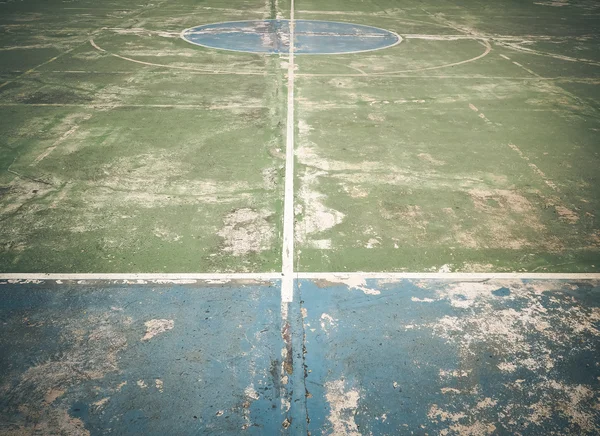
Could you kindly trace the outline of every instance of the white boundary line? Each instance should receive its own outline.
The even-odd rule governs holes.
[[[294,48],[295,29],[294,14],[294,0],[291,0],[291,7],[289,25],[290,29],[289,44],[288,75],[287,114],[286,139],[286,159],[284,205],[283,229],[282,270],[282,276],[281,295],[282,303],[293,302],[294,280],[294,169],[294,135],[295,131],[294,102],[294,87],[295,75]]]
[[[270,281],[284,279],[282,283],[287,281],[293,292],[294,279],[315,280],[329,280],[336,281],[353,278],[368,279],[389,279],[393,280],[406,279],[461,280],[469,281],[479,280],[600,280],[600,273],[534,273],[530,272],[518,273],[420,273],[412,272],[403,273],[393,272],[317,272],[295,273],[285,277],[280,273],[137,273],[0,273],[0,281],[7,281],[113,281],[171,283],[197,281],[226,281],[247,280]]]
[[[0,280],[24,280],[28,281],[37,280],[70,280],[77,281],[81,280],[106,281],[118,280],[131,281],[165,281],[170,282],[181,281],[208,280],[212,281],[243,280],[275,280],[281,278],[281,273],[163,273],[63,273],[0,273]]]
[[[313,273],[296,273],[297,279],[322,279],[335,278],[339,279],[348,278],[379,279],[431,279],[454,280],[481,280],[504,279],[560,280],[559,279],[567,280],[571,279],[576,280],[600,280],[600,273],[536,273],[532,272],[514,273],[417,273],[409,272],[405,273],[363,272]]]

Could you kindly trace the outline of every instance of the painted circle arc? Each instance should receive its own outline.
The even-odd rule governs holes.
[[[198,26],[184,30],[181,34],[182,38],[188,42],[205,47],[224,50],[253,53],[276,54],[288,54],[290,45],[290,20],[258,20],[233,22],[216,23]],[[339,54],[356,53],[377,50],[391,47],[400,43],[402,39],[398,34],[384,29],[358,24],[326,21],[306,20],[294,20],[294,54]]]

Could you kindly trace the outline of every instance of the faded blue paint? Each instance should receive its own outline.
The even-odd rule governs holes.
[[[500,353],[493,333],[483,339],[477,337],[477,323],[469,324],[456,338],[460,341],[471,334],[475,338],[467,353],[431,327],[444,319],[463,319],[474,313],[485,326],[486,318],[492,320],[498,311],[512,309],[513,313],[529,314],[531,299],[516,296],[502,285],[485,297],[481,306],[455,307],[452,302],[460,304],[469,300],[468,292],[457,291],[451,299],[441,298],[437,291],[446,289],[450,282],[405,280],[395,283],[380,283],[376,280],[367,280],[366,288],[380,291],[380,295],[367,295],[359,290],[331,283],[302,280],[300,284],[300,298],[307,315],[304,321],[307,376],[309,430],[314,434],[331,434],[334,430],[332,419],[333,407],[327,397],[335,383],[343,384],[345,393],[356,392],[360,395],[356,410],[343,410],[342,418],[351,418],[360,434],[439,434],[443,429],[454,435],[467,432],[466,427],[480,423],[484,426],[473,434],[486,434],[487,425],[494,425],[493,434],[534,434],[565,433],[591,434],[595,432],[575,425],[576,419],[561,412],[562,405],[572,401],[568,395],[547,386],[552,380],[564,386],[579,386],[591,393],[600,391],[600,364],[597,353],[599,346],[597,332],[583,331],[575,335],[552,325],[546,327],[563,336],[555,342],[531,326],[523,326],[517,333],[523,335],[532,359],[542,359],[544,350],[550,350],[553,369],[537,372],[519,365],[518,360],[529,356]],[[537,297],[550,319],[569,319],[568,310],[597,310],[600,305],[600,289],[597,284],[564,282]],[[593,393],[591,398],[585,398],[575,407],[592,421],[591,427],[600,425],[600,419]],[[533,423],[530,419],[539,400],[549,407],[551,415]],[[514,372],[499,371],[498,364],[513,361],[517,363]],[[433,406],[455,416],[456,420],[432,414]],[[476,409],[483,398],[491,398],[496,404],[488,408]],[[467,376],[442,377],[440,371],[456,375],[465,372]],[[509,388],[523,382],[523,389]],[[453,430],[452,425],[465,426]]]
[[[350,290],[345,286],[318,286],[310,281],[301,281],[300,288],[303,304],[308,316],[305,320],[306,344],[306,365],[311,370],[306,380],[306,385],[311,397],[307,402],[310,419],[309,430],[318,434],[324,429],[323,434],[330,434],[332,430],[327,418],[332,410],[326,399],[326,383],[344,379],[347,391],[356,389],[361,396],[355,419],[361,434],[393,434],[406,424],[410,430],[417,430],[421,424],[427,422],[427,405],[433,393],[440,368],[456,368],[458,359],[455,349],[438,338],[423,338],[418,331],[406,331],[401,327],[406,323],[438,318],[448,313],[447,304],[442,302],[425,305],[418,305],[411,302],[411,297],[418,295],[423,299],[424,293],[409,283],[404,283],[401,289],[382,289],[379,296],[367,295],[357,290]],[[324,313],[336,320],[336,326],[325,333],[320,326],[320,318]],[[367,280],[367,285],[374,289],[380,289],[376,280]],[[385,422],[377,421],[384,413],[388,416]],[[414,365],[415,360],[423,363],[421,369]]]
[[[504,286],[493,291],[492,292],[493,295],[498,296],[505,297],[510,295],[510,290]]]
[[[597,434],[600,422],[596,396],[600,389],[599,336],[600,282],[528,281],[466,283],[438,280],[367,280],[359,289],[324,281],[299,280],[286,320],[281,318],[280,282],[233,282],[221,285],[202,282],[192,285],[127,285],[101,282],[83,283],[0,284],[0,433],[36,426],[49,434],[78,433],[73,426],[81,425],[92,434],[308,434],[357,433],[382,435],[439,433],[504,434]],[[148,320],[173,320],[173,328],[142,341]],[[444,321],[461,322],[461,329],[443,329]],[[283,350],[290,354],[286,373],[282,373]],[[503,371],[501,364],[514,363],[514,367]],[[530,366],[550,364],[537,370]]]
[[[43,394],[50,388],[66,391],[47,408],[38,412],[47,417],[57,409],[67,410],[70,416],[81,420],[92,434],[144,434],[148,435],[217,433],[237,435],[244,429],[246,434],[276,434],[288,414],[281,410],[281,394],[287,395],[280,379],[281,351],[284,346],[281,335],[280,294],[279,284],[257,284],[190,286],[82,286],[0,285],[2,332],[0,339],[0,386],[10,385],[11,395],[2,394],[0,402],[0,432],[32,423],[32,417],[21,415],[19,406],[31,405],[34,409],[43,406]],[[174,328],[142,342],[146,328],[144,322],[154,319],[174,320]],[[120,345],[125,339],[126,345],[118,349],[116,367],[112,370],[101,361],[106,356],[96,355],[93,347],[102,346],[109,355],[110,347]],[[48,370],[48,380],[55,380],[41,390],[27,381],[27,370]],[[44,362],[56,362],[69,376],[54,374],[56,368],[43,368]],[[248,397],[244,391],[253,385],[259,399]],[[110,398],[101,408],[93,404],[104,398]],[[154,383],[158,378],[164,384],[162,393]],[[76,363],[66,362],[69,356],[75,356]],[[95,371],[101,373],[101,377],[88,376]],[[99,334],[103,335],[100,341],[92,339]],[[147,387],[137,386],[140,379]]]
[[[290,27],[289,20],[262,20],[258,21],[249,21],[218,23],[199,26],[184,31],[182,37],[189,42],[206,47],[227,50],[256,53],[285,54],[289,52]],[[374,27],[349,23],[308,20],[295,20],[295,29],[294,54],[334,54],[351,53],[381,49],[397,44],[401,39],[398,35],[392,32]]]

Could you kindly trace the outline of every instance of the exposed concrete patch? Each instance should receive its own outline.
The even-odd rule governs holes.
[[[435,301],[437,301],[431,298],[423,298],[411,297],[411,301],[416,302],[421,302],[430,303]]]
[[[561,7],[568,6],[570,5],[570,1],[566,0],[549,0],[551,1],[539,2],[534,2],[535,5],[547,6],[554,7]]]
[[[396,225],[410,228],[413,232],[416,230],[414,237],[418,238],[426,233],[426,229],[428,224],[428,220],[424,215],[420,206],[418,205],[400,205],[379,201],[379,212],[384,219],[394,221]]]
[[[472,370],[448,370],[440,369],[439,371],[439,375],[442,380],[445,380],[455,378],[463,378],[468,377]]]
[[[478,209],[485,210],[490,210],[489,200],[493,200],[503,207],[502,208],[513,212],[522,214],[531,211],[532,208],[530,202],[521,194],[513,190],[507,190],[497,189],[491,190],[478,188],[469,190],[469,194],[472,198],[475,205]]]
[[[347,389],[345,381],[342,379],[340,380],[330,381],[325,384],[326,391],[325,396],[330,408],[330,412],[327,418],[332,427],[332,431],[330,434],[337,436],[361,436],[354,418],[360,397],[358,389]]]
[[[494,400],[489,397],[486,398],[478,402],[475,407],[477,409],[482,409],[491,408],[497,405],[498,401]]]
[[[239,200],[240,196],[249,197],[243,193],[262,187],[258,185],[251,185],[246,182],[224,182],[207,179],[199,180],[190,180],[189,173],[193,169],[191,165],[186,163],[182,156],[172,153],[162,152],[153,154],[145,154],[117,159],[109,164],[104,165],[100,170],[101,176],[98,180],[90,184],[90,188],[109,189],[106,200],[100,191],[94,195],[95,201],[101,205],[117,201],[122,204],[130,203],[144,207],[171,206],[178,204],[226,203],[231,201],[232,196]]]
[[[277,169],[275,168],[267,168],[262,171],[262,172],[264,187],[266,190],[271,191],[275,189],[277,185]]]
[[[372,162],[365,160],[359,163],[345,161],[325,156],[316,144],[305,138],[300,143],[296,151],[299,162],[308,167],[301,182],[305,197],[310,198],[309,193],[318,190],[313,187],[307,188],[308,184],[316,185],[318,178],[334,180],[343,188],[350,198],[367,198],[373,187],[389,185],[400,187],[409,192],[416,187],[430,189],[436,192],[451,189],[457,192],[463,192],[470,197],[475,210],[468,208],[443,208],[448,215],[445,225],[452,230],[436,242],[441,245],[473,250],[489,249],[516,250],[533,249],[559,254],[576,241],[577,236],[573,234],[558,235],[546,223],[545,209],[549,203],[542,193],[535,190],[522,191],[510,184],[506,176],[491,173],[471,174],[448,174],[435,170],[445,163],[426,153],[419,153],[418,158],[430,166],[430,170],[418,172],[406,170],[384,161]],[[394,241],[397,247],[407,243],[411,245],[428,240],[431,223],[438,224],[440,217],[428,210],[421,210],[421,205],[399,205],[394,202],[382,202],[377,209],[388,222],[381,225],[397,227]],[[298,222],[296,232],[300,243],[305,246],[323,249],[322,245],[316,245],[304,235],[302,224]],[[574,216],[563,213],[562,220],[574,222]],[[369,247],[375,246],[375,241],[368,242],[368,237],[361,245]],[[318,194],[320,203],[324,202],[322,194]],[[304,211],[300,208],[298,215]],[[330,215],[327,220],[333,221]],[[346,213],[345,209],[338,213]],[[411,230],[403,231],[407,227]]]
[[[301,219],[296,222],[296,237],[301,242],[309,241],[313,236],[330,229],[341,223],[346,215],[325,205],[326,195],[315,190],[315,186],[318,185],[318,177],[325,174],[324,172],[307,169],[301,177],[302,182],[299,192],[299,198],[301,203],[296,211],[296,215],[301,215]]]
[[[502,362],[497,365],[497,366],[501,371],[510,373],[515,372],[516,368],[517,370],[517,365],[511,362]]]
[[[246,400],[242,405],[243,409],[243,415],[244,423],[240,429],[245,430],[252,426],[252,421],[250,415],[250,406],[252,402],[259,400],[260,394],[254,389],[254,384],[250,384],[252,385],[247,386],[244,391],[244,395]]]
[[[314,239],[316,240],[311,240],[309,244],[311,247],[316,248],[322,250],[328,250],[332,249],[332,240],[330,239]]]
[[[478,422],[473,423],[475,424],[462,425],[458,424],[450,426],[450,430],[455,434],[469,436],[477,436],[493,434],[496,430],[496,426],[492,423]],[[440,434],[444,435],[449,433],[440,432]]]
[[[457,422],[461,419],[466,418],[466,414],[461,412],[459,413],[451,413],[447,411],[440,409],[437,404],[433,404],[430,408],[427,415],[429,419],[434,420],[439,420],[443,422],[449,421],[453,422]]]
[[[174,320],[160,319],[152,319],[154,320],[147,321],[143,324],[146,326],[146,331],[144,335],[141,340],[143,341],[147,341],[151,339],[157,335],[165,332],[174,328]]]
[[[16,177],[8,186],[4,188],[0,197],[0,217],[4,217],[15,213],[25,208],[30,214],[42,209],[42,206],[35,204],[35,200],[43,198],[55,191],[55,187],[48,184],[37,182],[24,177]]]
[[[257,400],[259,399],[259,395],[257,391],[255,389],[253,385],[249,385],[244,391],[244,393],[246,397],[252,400]]]
[[[65,391],[61,389],[51,389],[46,395],[44,399],[45,404],[50,404],[54,402],[55,400],[63,395],[64,395]]]
[[[427,153],[421,153],[417,155],[420,159],[431,164],[435,166],[442,166],[446,164],[447,163],[441,160],[437,159],[435,159],[431,154]]]
[[[344,189],[349,196],[353,198],[363,198],[368,197],[369,193],[369,192],[365,187],[361,186],[346,184],[344,184]]]
[[[469,273],[478,273],[493,272],[494,270],[494,265],[490,264],[472,263],[464,263],[461,268],[458,269],[462,272]]]
[[[575,224],[579,221],[579,217],[576,213],[569,209],[563,206],[557,205],[556,204],[555,209],[560,218],[566,221],[571,224]]]
[[[330,315],[326,313],[323,313],[320,318],[320,322],[322,330],[326,332],[331,328],[337,327],[336,326],[336,324],[337,320],[335,319]]]
[[[599,403],[597,393],[582,385],[567,385],[562,382],[555,380],[549,380],[543,383],[544,390],[542,394],[543,399],[537,402],[530,407],[534,415],[531,422],[540,423],[551,418],[552,414],[557,412],[562,416],[566,417],[582,431],[590,434],[594,434],[598,432],[600,425],[597,418],[598,414],[594,412],[585,404],[592,400],[596,403],[596,411]]]
[[[444,264],[436,271],[439,273],[448,273],[452,272],[452,266],[454,265],[448,264]],[[432,269],[435,270],[435,268]]]
[[[444,394],[460,394],[461,392],[460,390],[455,388],[450,388],[446,387],[439,390]]]
[[[79,436],[89,436],[90,432],[86,429],[82,420],[70,416],[67,410],[59,409],[53,409],[47,414],[42,422],[28,426],[21,427],[22,433],[16,433],[17,435],[34,434],[59,434]],[[22,411],[28,412],[30,411],[26,409],[22,409]]]
[[[90,435],[81,420],[71,417],[61,401],[67,391],[82,382],[90,380],[100,380],[110,373],[118,370],[118,353],[126,348],[127,342],[125,336],[118,328],[123,319],[117,314],[111,312],[98,316],[90,316],[83,325],[80,323],[66,324],[63,334],[57,339],[68,345],[67,349],[52,359],[37,364],[29,368],[21,376],[18,385],[12,389],[11,404],[19,405],[19,410],[26,423],[17,434],[53,434]],[[94,329],[86,334],[85,325],[93,325]]]
[[[324,277],[314,282],[321,287],[325,287],[339,285],[346,285],[350,291],[354,289],[359,290],[368,295],[380,295],[381,291],[377,289],[377,286],[371,287],[367,284],[366,279],[363,277],[353,275],[351,276],[345,276],[341,274],[329,274]]]
[[[385,122],[386,119],[384,115],[383,114],[375,113],[369,113],[367,117],[369,120],[380,123],[383,122]]]
[[[590,239],[590,241],[588,241],[588,247],[593,249],[600,248],[600,230],[598,230],[593,232],[593,233],[589,235]]]
[[[110,398],[109,397],[105,397],[91,404],[94,406],[94,407],[96,411],[102,409],[110,400]]]
[[[329,159],[322,157],[317,151],[317,146],[309,141],[305,140],[300,142],[296,149],[296,156],[300,164],[310,167],[316,170],[327,171],[353,171],[370,172],[376,170],[383,170],[390,169],[390,165],[385,164],[377,161],[364,161],[360,163],[344,162],[346,161]],[[367,173],[362,176],[369,176]]]
[[[217,234],[224,239],[224,251],[231,253],[235,256],[240,256],[263,251],[270,249],[273,243],[274,233],[273,225],[266,220],[271,216],[270,212],[262,211],[258,211],[248,208],[236,209],[224,218],[224,226]]]
[[[476,188],[468,191],[476,209],[485,215],[485,223],[476,226],[471,232],[464,232],[458,228],[455,229],[455,237],[469,248],[497,248],[517,250],[529,247],[537,247],[554,253],[563,249],[563,242],[555,236],[546,235],[542,238],[536,237],[534,241],[528,233],[545,234],[546,227],[527,198],[515,190],[501,189],[488,189]]]
[[[157,226],[154,230],[154,235],[158,238],[165,241],[170,242],[177,242],[181,240],[182,236],[177,234],[166,228],[165,227]]]
[[[304,120],[299,118],[298,123],[298,130],[299,134],[301,137],[305,137],[309,135],[312,130],[315,130]]]
[[[573,338],[585,335],[600,338],[600,308],[573,304],[575,300],[568,293],[559,299],[561,290],[572,292],[578,289],[576,285],[557,281],[536,281],[528,282],[496,280],[490,280],[483,282],[472,282],[441,284],[435,288],[436,298],[447,301],[460,312],[455,315],[442,315],[435,323],[405,326],[411,329],[431,329],[434,335],[457,347],[463,366],[469,367],[485,347],[492,359],[498,359],[497,369],[505,374],[522,373],[531,374],[526,378],[505,386],[519,392],[536,392],[528,404],[533,416],[526,418],[515,415],[514,419],[526,428],[532,425],[538,426],[551,421],[557,414],[567,419],[572,428],[591,434],[598,431],[598,421],[589,404],[598,401],[590,387],[579,384],[568,384],[557,377],[554,369],[565,358],[555,351],[564,348],[573,349]],[[429,418],[438,422],[450,422],[446,434],[492,434],[496,429],[483,412],[498,405],[499,398],[483,397],[474,404],[455,403],[451,410],[443,410],[434,405],[430,407]],[[474,394],[480,388],[468,370],[440,370],[440,380],[451,383],[456,378],[464,379]],[[594,352],[594,341],[584,341],[575,346],[578,351]],[[502,411],[507,423],[511,420],[511,408]],[[456,393],[454,387],[447,387],[442,393]],[[496,303],[503,300],[507,303],[499,307]]]
[[[381,245],[381,240],[376,238],[370,238],[365,246],[365,248],[371,249]]]
[[[484,409],[492,407],[497,403],[493,400],[486,398],[478,403],[476,407],[467,414],[466,411],[454,412],[440,408],[437,404],[433,404],[430,408],[427,417],[434,422],[447,424],[449,427],[440,430],[440,435],[463,435],[476,436],[492,434],[496,429],[495,425],[486,421]]]

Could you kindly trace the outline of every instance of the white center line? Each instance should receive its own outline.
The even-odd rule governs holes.
[[[294,0],[291,0],[291,6],[289,28],[289,49],[288,72],[287,119],[286,142],[286,161],[285,182],[283,236],[282,273],[281,295],[283,304],[284,303],[293,301],[294,276],[293,278],[294,270],[293,266],[294,260],[294,133],[295,129],[294,108],[294,76],[295,72],[294,51],[295,26],[294,17]]]

